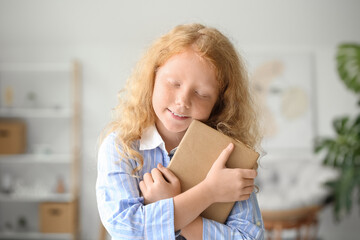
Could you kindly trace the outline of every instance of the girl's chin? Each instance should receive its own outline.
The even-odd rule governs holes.
[[[182,133],[187,130],[187,129],[189,125],[184,125],[182,126],[167,126],[166,128],[169,132],[176,133]]]
[[[191,119],[188,119],[188,121],[184,121],[180,123],[172,123],[174,122],[167,123],[163,126],[165,127],[167,131],[174,133],[182,133],[187,130],[191,122]]]

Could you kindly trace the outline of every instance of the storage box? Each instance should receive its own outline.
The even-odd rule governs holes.
[[[20,154],[25,152],[26,144],[26,127],[24,122],[19,120],[0,120],[0,154]]]
[[[74,233],[76,228],[75,207],[75,202],[61,203],[57,203],[49,202],[47,203],[41,203],[39,208],[40,214],[39,213],[40,219],[40,232],[45,233]]]

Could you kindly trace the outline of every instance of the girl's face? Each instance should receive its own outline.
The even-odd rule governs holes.
[[[165,62],[158,70],[156,74],[152,100],[153,107],[156,115],[156,125],[160,134],[170,137],[175,135],[182,136],[185,132],[193,119],[204,121],[208,119],[217,100],[218,94],[218,88],[214,69],[209,63],[202,58],[194,51],[190,49],[182,53],[175,55]]]

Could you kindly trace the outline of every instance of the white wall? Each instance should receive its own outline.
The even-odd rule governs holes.
[[[285,0],[251,1],[242,0],[220,1],[215,0],[181,1],[156,0],[150,1],[131,0],[127,1],[113,0],[97,1],[93,0],[63,1],[34,0],[30,1],[10,0],[0,0],[0,62],[35,61],[65,61],[74,57],[80,60],[83,66],[83,143],[81,209],[81,231],[82,239],[97,239],[99,223],[95,200],[94,184],[96,177],[96,139],[101,129],[110,118],[110,110],[116,103],[116,93],[123,85],[133,66],[149,42],[168,30],[175,25],[194,21],[217,27],[230,37],[237,47],[244,52],[250,49],[264,48],[269,49],[298,49],[311,52],[315,55],[315,78],[317,89],[317,98],[316,107],[318,111],[316,122],[318,127],[317,132],[321,135],[332,134],[331,121],[335,115],[355,112],[355,97],[345,89],[336,76],[333,62],[336,44],[346,41],[360,42],[360,2],[356,0],[331,1],[327,0],[310,1],[298,0],[291,1]],[[347,220],[338,225],[333,224],[330,210],[326,209],[321,216],[320,234],[325,239],[352,239],[360,234],[360,229],[353,224],[360,221],[358,214],[354,214]]]

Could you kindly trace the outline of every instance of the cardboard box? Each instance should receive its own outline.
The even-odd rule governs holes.
[[[243,168],[250,169],[254,167],[257,161],[259,154],[245,146],[244,144],[229,137],[215,130],[203,123],[195,120],[191,124],[185,134],[168,167],[179,179],[181,183],[182,192],[186,191],[204,180],[212,165],[223,150],[227,147],[230,142],[234,143],[234,149],[226,164],[227,168]],[[235,202],[231,203],[217,203],[213,204],[202,213],[201,216],[223,223],[225,222]]]
[[[21,154],[25,152],[26,144],[26,127],[24,122],[19,120],[0,120],[0,154]]]
[[[40,215],[39,213],[40,219],[40,232],[45,233],[74,233],[76,228],[75,209],[75,205],[73,202],[61,203],[47,202],[49,203],[41,203],[39,209]]]

